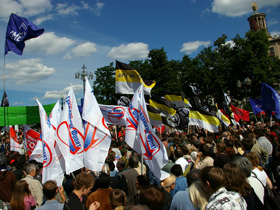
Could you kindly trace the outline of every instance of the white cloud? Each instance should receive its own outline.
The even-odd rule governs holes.
[[[132,43],[125,45],[123,44],[117,47],[113,47],[108,54],[108,57],[114,59],[126,59],[124,60],[133,59],[142,59],[147,58],[149,52],[148,48],[148,44],[142,43],[143,42],[139,42],[137,43]]]
[[[267,20],[267,25],[270,26],[278,24],[280,22],[277,20],[273,19],[268,21]]]
[[[203,41],[192,41],[194,42],[190,42],[184,43],[182,46],[182,50],[181,48],[180,52],[184,52],[186,54],[192,54],[192,53],[197,51],[199,47],[204,46],[204,47],[208,47],[211,43],[210,41],[205,42]]]
[[[105,6],[105,3],[97,2],[94,8],[93,9],[94,14],[98,16],[100,16],[102,8]]]
[[[12,13],[14,13],[21,16],[28,17],[35,15],[41,14],[45,12],[49,11],[52,9],[51,0],[35,0],[37,1],[31,0],[1,0],[0,3],[0,18],[5,21],[8,16]]]
[[[208,8],[207,8],[206,9],[202,11],[201,17],[204,17],[205,14],[209,14],[210,13],[210,9]]]
[[[63,15],[78,15],[78,14],[77,10],[82,9],[81,7],[73,4],[69,6],[65,3],[64,4],[60,3],[58,4],[57,5],[56,9],[58,13],[58,14]]]
[[[56,70],[53,68],[47,67],[40,63],[42,59],[30,59],[26,60],[19,60],[18,62],[6,64],[7,74],[5,79],[9,79],[16,80],[16,84],[22,84],[36,82],[47,79],[49,77],[54,74]]]
[[[270,33],[272,37],[277,36],[277,37],[280,36],[280,31],[274,31]]]
[[[225,45],[229,45],[232,49],[235,45],[235,42],[231,40],[230,41],[226,41]]]
[[[75,41],[66,37],[59,37],[52,32],[48,32],[36,38],[26,41],[26,49],[24,50],[35,53],[41,52],[45,52],[49,55],[53,54],[57,54],[63,52],[69,47],[75,43]]]
[[[253,13],[251,6],[252,2],[256,2],[258,6],[258,10],[259,10],[263,7],[272,6],[276,6],[280,4],[280,0],[271,0],[267,1],[261,0],[253,0],[255,1],[249,0],[236,0],[232,1],[226,0],[214,0],[212,3],[212,12],[214,13],[218,13],[218,14],[227,16],[232,17],[236,17],[241,16],[247,14]]]
[[[42,17],[37,18],[34,22],[35,25],[40,25],[42,22],[53,19],[53,16],[54,15],[50,14]]]
[[[64,100],[67,96],[70,88],[70,86],[67,87],[61,90],[57,90],[47,91],[43,97],[45,99],[59,99],[63,96]],[[72,85],[73,90],[78,92],[81,91],[83,91],[83,86],[81,85]]]
[[[81,44],[76,47],[71,51],[75,56],[80,57],[84,57],[88,56],[92,53],[96,53],[97,52],[96,45],[95,43],[87,42],[82,44]]]

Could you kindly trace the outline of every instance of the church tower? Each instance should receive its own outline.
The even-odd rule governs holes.
[[[266,14],[257,12],[257,10],[258,8],[256,3],[253,3],[252,6],[252,8],[254,12],[247,20],[248,20],[250,25],[250,29],[254,31],[258,31],[262,29],[265,29],[267,32],[266,19],[265,21]]]

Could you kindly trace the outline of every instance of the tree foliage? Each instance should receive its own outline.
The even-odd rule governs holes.
[[[238,34],[231,42],[227,42],[227,36],[223,35],[216,40],[212,46],[204,48],[196,57],[192,58],[186,55],[182,56],[182,60],[168,60],[167,55],[163,48],[159,49],[153,49],[149,52],[147,60],[140,60],[130,61],[129,65],[136,69],[144,80],[156,80],[156,85],[152,90],[153,94],[161,94],[165,91],[176,92],[185,94],[186,85],[191,84],[197,86],[202,89],[206,97],[210,97],[215,95],[222,89],[230,93],[230,96],[235,99],[240,100],[245,97],[259,98],[261,94],[261,81],[273,86],[279,80],[280,74],[280,62],[278,58],[269,56],[269,43],[266,31],[250,31],[246,33],[245,38],[241,38]],[[114,94],[114,89],[115,83],[113,62],[110,66],[106,66],[97,70],[94,90],[99,103],[110,103],[110,95]],[[252,82],[250,87],[246,86],[246,81],[248,77]],[[241,81],[242,87],[237,88],[237,81]]]

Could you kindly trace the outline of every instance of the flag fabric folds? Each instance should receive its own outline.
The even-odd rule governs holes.
[[[78,108],[72,86],[71,86],[67,97],[66,98],[64,106],[58,125],[56,132],[56,141],[60,150],[63,155],[65,162],[65,169],[66,175],[81,168],[84,166],[83,162],[84,138],[84,129],[83,124]]]
[[[166,94],[164,96],[165,99],[173,103],[174,105],[175,103],[175,108],[187,107],[191,107],[191,105],[189,101],[181,95],[177,93],[166,92]]]
[[[220,123],[219,119],[216,117],[200,113],[199,111],[190,110],[189,117],[189,125],[195,125],[203,128],[209,131],[210,132],[218,133],[219,131],[218,126],[219,128]]]
[[[41,103],[37,100],[38,106],[39,106],[39,110],[41,122],[42,139],[43,145],[43,166],[42,179],[42,183],[44,183],[49,180],[56,180],[56,181],[58,185],[62,185],[62,183],[64,175],[60,163],[57,159],[57,155],[54,147],[55,143],[55,137],[54,139],[55,131],[50,122],[50,118],[47,115]],[[54,108],[55,109],[59,106],[59,102],[58,101]]]
[[[151,98],[149,100],[149,105],[161,111],[164,116],[173,115],[177,114],[176,113],[175,105],[171,102],[159,96],[152,94]]]
[[[246,121],[250,121],[249,113],[250,113],[249,111],[236,107],[232,105],[231,104],[231,108],[233,112],[235,115],[236,116],[237,116],[239,120],[238,121],[241,119],[241,120]]]
[[[6,92],[4,91],[1,104],[1,107],[9,107],[9,102],[8,97]]]
[[[254,115],[256,115],[263,112],[263,110],[261,108],[261,100],[259,99],[253,99],[249,98],[250,103],[253,111],[254,113]]]
[[[40,163],[43,163],[43,144],[41,139],[42,137],[40,133],[40,138],[39,138],[37,143],[34,149],[29,157],[29,160],[34,160]]]
[[[137,90],[134,95],[129,106],[126,127],[126,133],[125,140],[130,147],[140,154],[143,153],[143,158],[145,162],[153,174],[158,178],[160,178],[160,169],[168,162],[168,158],[167,153],[164,146],[161,141],[156,135],[152,129],[148,115],[144,97],[143,88],[142,84]]]
[[[148,104],[146,104],[147,106],[146,105],[148,113],[148,114],[150,121],[151,125],[157,127],[161,127],[163,125],[162,122],[162,117],[160,113],[162,112],[157,109],[153,107]]]
[[[127,94],[134,94],[138,87],[142,84],[144,85],[144,89],[145,95],[150,95],[151,91],[151,89],[155,86],[156,82],[147,80],[143,81],[143,80],[138,72],[132,67],[124,63],[117,61],[116,62],[115,81],[115,85],[116,93]]]
[[[262,83],[261,94],[261,109],[264,110],[267,115],[271,116],[272,112],[275,111],[275,115],[279,120],[280,118],[280,97],[277,91],[275,90],[270,86],[265,83]]]
[[[19,152],[20,156],[21,155],[23,154],[21,145],[18,140],[16,133],[13,127],[11,125],[10,127],[10,150],[12,151]]]
[[[12,51],[18,55],[22,55],[24,47],[25,47],[25,41],[30,39],[35,38],[43,34],[44,33],[44,29],[42,28],[38,28],[36,25],[25,18],[19,16],[15,14],[11,14],[10,17],[7,27],[6,35],[5,50],[5,55],[9,52],[7,51]]]
[[[105,122],[108,124],[112,124],[125,126],[126,122],[126,113],[128,109],[129,108],[124,106],[108,105],[103,105],[99,104],[99,107],[105,119]]]
[[[34,149],[35,148],[38,141],[41,141],[40,137],[40,133],[39,133],[32,129],[27,125],[24,125],[24,137],[25,147],[28,154],[28,157],[30,157]]]
[[[101,171],[106,158],[107,157],[109,148],[111,144],[111,137],[110,132],[100,109],[97,101],[94,95],[88,80],[86,77],[85,86],[85,93],[82,118],[86,121],[85,128],[84,152],[84,166],[89,169],[93,171]]]
[[[229,126],[231,122],[230,122],[229,118],[228,118],[221,112],[222,111],[217,108],[217,110],[216,114],[218,119],[227,127]]]

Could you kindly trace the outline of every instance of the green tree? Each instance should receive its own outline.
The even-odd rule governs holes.
[[[93,87],[94,93],[99,104],[111,104],[112,98],[112,96],[115,92],[115,69],[113,65],[113,62],[111,62],[109,66],[105,66],[96,70],[95,73],[96,78],[93,84]]]

